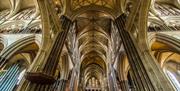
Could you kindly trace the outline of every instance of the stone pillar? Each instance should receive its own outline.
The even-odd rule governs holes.
[[[76,72],[77,73],[75,69],[76,68],[73,68],[73,72],[71,73],[70,86],[70,91],[74,91],[75,90],[76,82],[76,77],[77,79],[76,74],[77,76]]]
[[[58,64],[60,55],[62,50],[68,33],[70,29],[70,27],[72,24],[72,23],[69,19],[64,16],[61,16],[61,22],[63,31],[59,32],[57,33],[59,34],[57,34],[52,46],[49,51],[50,51],[47,57],[45,57],[45,59],[41,66],[41,69],[36,72],[27,72],[26,78],[31,81],[37,83],[51,83],[55,82],[54,74]]]
[[[109,91],[115,91],[113,80],[112,76],[110,74],[108,81],[109,79],[109,84],[108,82],[109,86]]]
[[[40,69],[36,70],[29,70],[25,76],[25,78],[18,88],[18,91],[57,91],[64,91],[65,89],[65,85],[66,81],[64,80],[57,80],[57,77],[55,77],[55,71],[56,71],[59,60],[60,55],[62,50],[67,36],[69,31],[72,24],[72,23],[69,19],[64,16],[61,16],[60,20],[61,20],[62,27],[61,27],[63,31],[61,31],[57,32],[56,36],[51,47],[50,49],[49,47],[49,52],[42,62],[40,66]]]
[[[147,65],[146,66],[146,62],[147,62],[143,56],[140,52],[140,49],[135,42],[132,35],[127,31],[125,30],[126,16],[127,15],[123,14],[122,15],[118,17],[115,21],[115,23],[119,32],[121,38],[127,55],[130,66],[131,67],[133,76],[135,80],[135,83],[137,83],[136,89],[137,87],[138,91],[174,91],[173,87],[170,84],[166,83],[165,83],[163,87],[162,83],[158,80],[162,78],[156,78],[158,77],[154,76],[156,74],[150,74],[153,73],[154,68]],[[166,79],[162,79],[162,81],[166,81]],[[150,61],[152,61],[151,59]],[[155,66],[157,66],[156,64]]]
[[[112,65],[111,63],[110,65],[110,72],[109,76],[111,80],[110,79],[110,83],[112,80],[112,84],[109,85],[115,90],[112,91],[118,91],[117,78],[116,80],[115,70]]]
[[[135,79],[133,75],[132,70],[129,70],[129,77],[131,81],[131,86],[129,87],[131,90],[132,91],[140,91],[138,90],[140,89],[136,88],[137,84],[135,81]]]
[[[66,87],[67,80],[63,79],[60,79],[56,81],[53,86],[53,91],[65,91]]]
[[[119,83],[120,87],[122,91],[129,91],[128,82],[127,80],[121,80]]]

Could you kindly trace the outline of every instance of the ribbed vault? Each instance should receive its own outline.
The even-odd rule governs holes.
[[[89,82],[93,79],[96,79],[96,84],[98,84],[99,88],[101,88],[103,83],[107,83],[102,80],[106,78],[107,68],[107,55],[108,45],[110,37],[110,30],[111,24],[110,17],[106,14],[102,12],[98,11],[90,10],[92,11],[87,11],[80,15],[75,19],[76,23],[76,33],[78,41],[78,47],[80,54],[81,65],[80,68],[80,75],[82,78],[80,82],[83,86],[84,88],[88,88],[88,86],[93,86],[91,82]]]
[[[27,34],[31,33],[36,34],[42,33],[42,40],[41,44],[36,41],[37,36],[23,38],[9,46],[6,47],[0,37],[0,68],[4,71],[12,66],[16,68],[17,65],[11,65],[21,61],[21,64],[27,68],[26,74],[24,79],[18,87],[18,91],[26,91],[33,90],[42,91],[46,90],[61,91],[100,91],[117,91],[121,90],[124,91],[135,90],[139,91],[150,90],[157,91],[161,90],[166,91],[173,91],[172,87],[165,77],[163,73],[156,64],[154,59],[151,54],[155,57],[162,66],[170,67],[171,70],[175,70],[174,65],[179,64],[180,54],[179,41],[169,36],[161,35],[156,36],[157,38],[151,40],[147,43],[148,32],[154,32],[158,35],[157,31],[172,30],[179,30],[179,11],[180,5],[179,0],[4,0],[0,2],[0,31],[3,35],[12,34]],[[0,90],[5,87],[0,83]],[[130,83],[133,81],[134,85]],[[10,72],[14,72],[11,69]],[[5,89],[9,89],[7,86]],[[149,31],[147,30],[149,26]],[[15,81],[13,85],[15,86]]]

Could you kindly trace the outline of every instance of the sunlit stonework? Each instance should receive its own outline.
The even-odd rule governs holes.
[[[0,91],[180,91],[180,4],[179,0],[1,0],[0,3]]]

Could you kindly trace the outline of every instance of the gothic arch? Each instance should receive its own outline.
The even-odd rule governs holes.
[[[27,69],[30,65],[31,64],[30,60],[28,60],[26,56],[22,54],[19,54],[15,55],[7,61],[7,62],[4,66],[3,68],[4,70],[9,68],[13,65],[18,63],[21,67],[21,72],[23,69]]]
[[[0,55],[1,55],[0,62],[0,69],[4,71],[5,69],[5,72],[3,76],[4,81],[12,81],[12,83],[8,83],[12,85],[11,89],[16,89],[16,86],[14,85],[19,85],[19,82],[22,81],[24,74],[26,71],[30,66],[33,62],[35,58],[39,51],[38,52],[39,47],[35,40],[35,36],[34,35],[30,35],[30,36],[25,37],[17,41],[16,41],[7,47]],[[1,85],[2,87],[4,83],[5,85],[6,83],[6,82],[1,83]],[[11,72],[11,74],[8,73]]]
[[[71,19],[71,20],[75,20],[76,17],[84,13],[85,12],[94,10],[95,11],[99,11],[103,13],[106,13],[108,15],[110,15],[108,16],[112,19],[116,19],[114,18],[118,16],[118,12],[117,12],[112,9],[106,7],[102,7],[97,5],[89,5],[87,6],[83,6],[83,9],[82,7],[77,9],[73,11],[75,13],[69,14],[68,13],[66,14],[65,12],[64,16],[65,15]]]
[[[103,83],[106,83],[102,80],[105,78],[106,78],[106,71],[108,70],[107,67],[106,63],[104,62],[102,58],[98,57],[100,58],[96,57],[91,58],[85,57],[87,58],[83,60],[80,64],[80,74],[81,80],[80,78],[80,83],[83,84],[83,87],[86,87],[89,80],[90,79],[93,77],[94,77],[99,81],[101,86],[102,86]],[[94,58],[96,59],[93,59]]]
[[[179,53],[180,53],[180,47],[179,43],[180,45],[180,40],[177,39],[177,38],[169,36],[169,35],[162,34],[160,33],[155,34],[151,33],[153,34],[149,34],[149,38],[148,39],[149,43],[149,47],[151,47],[153,42],[159,42],[164,44],[168,46],[170,48],[166,50],[168,50],[173,51]]]
[[[127,80],[127,78],[128,72],[130,68],[127,57],[125,52],[121,52],[119,56],[118,63],[117,62],[118,66],[117,65],[118,72],[119,80]]]
[[[168,61],[173,60],[179,60],[180,58],[180,50],[179,50],[180,48],[179,43],[180,45],[180,41],[174,37],[171,37],[171,36],[159,33],[155,34],[154,35],[153,33],[149,35],[149,46],[152,48],[150,48],[152,56],[155,58],[156,58],[157,62],[158,62],[160,67],[163,69],[164,69],[165,64],[169,63],[168,62]],[[156,44],[157,46],[154,46],[153,43],[158,43]],[[168,72],[163,71],[166,73]],[[158,45],[160,47],[157,47]]]
[[[108,39],[110,39],[109,34],[104,31],[101,27],[97,26],[95,26],[95,30],[104,37]],[[83,28],[81,32],[77,34],[78,39],[80,39],[84,36],[88,34],[86,33],[90,32],[88,30],[90,29],[87,29],[91,27],[90,26],[86,26],[84,29]],[[92,30],[91,28],[90,30]],[[97,29],[96,30],[96,28],[97,28]]]
[[[19,51],[21,50],[22,52],[22,49],[28,47],[26,46],[30,45],[34,43],[35,45],[37,41],[35,41],[35,36],[31,35],[32,36],[28,36],[21,39],[8,46],[7,48],[2,51],[0,55],[1,55],[0,64],[0,66],[1,68],[6,65],[13,55],[14,55]],[[30,62],[25,62],[28,63]],[[35,46],[34,44],[33,46]]]

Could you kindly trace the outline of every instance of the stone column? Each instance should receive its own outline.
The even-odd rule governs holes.
[[[129,77],[131,81],[131,87],[128,87],[132,90],[130,91],[140,91],[138,90],[140,89],[136,88],[137,84],[135,81],[135,79],[133,75],[132,70],[129,70]]]
[[[75,69],[76,68],[73,68],[73,72],[71,73],[70,86],[70,91],[74,91],[75,90],[76,82],[75,80],[77,79],[77,75],[76,77],[77,73]]]
[[[72,23],[69,19],[64,16],[61,16],[60,20],[61,22],[61,29],[64,31],[58,31],[56,35],[52,45],[50,49],[49,47],[49,52],[42,62],[39,69],[37,70],[29,70],[25,76],[25,78],[18,88],[18,91],[56,91],[56,90],[60,91],[64,91],[65,89],[65,85],[66,81],[62,80],[57,80],[57,77],[55,77],[55,71],[56,71],[60,56],[61,52],[63,48],[64,44],[65,41],[69,31],[72,24]]]
[[[112,65],[111,63],[110,66],[110,74],[109,74],[112,81],[112,85],[111,83],[113,89],[115,89],[112,91],[118,91],[117,78],[116,80],[115,70]],[[112,74],[112,75],[111,76],[111,74]]]
[[[54,74],[56,70],[59,60],[60,55],[64,45],[65,41],[67,37],[67,35],[70,29],[70,27],[72,24],[71,20],[70,20],[64,16],[61,16],[61,22],[63,31],[57,33],[57,34],[54,41],[52,46],[51,47],[49,51],[50,51],[48,55],[49,56],[46,56],[44,61],[43,62],[41,66],[41,69],[36,72],[27,72],[26,78],[32,82],[39,83],[54,83],[56,79],[55,80]]]
[[[146,59],[141,55],[140,50],[140,48],[138,47],[136,42],[134,41],[133,36],[129,32],[125,30],[126,16],[127,15],[123,14],[122,15],[118,17],[115,21],[115,23],[119,32],[121,38],[127,55],[130,66],[131,67],[133,76],[135,80],[135,83],[137,83],[136,89],[137,87],[138,91],[174,91],[174,90],[170,84],[165,83],[164,86],[159,81],[160,78],[155,77],[154,74],[151,74],[153,71],[155,69],[145,64],[149,61],[144,60]],[[162,79],[162,81],[166,81],[166,79]],[[157,66],[156,64],[155,66]]]
[[[63,79],[60,79],[55,82],[57,83],[54,83],[53,90],[54,91],[65,91],[66,87],[67,80]]]
[[[129,91],[128,82],[127,80],[120,80],[119,84],[122,91]]]
[[[109,91],[115,91],[113,80],[112,76],[109,74],[110,75],[108,81],[109,79],[108,85],[109,83]]]

